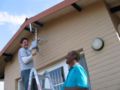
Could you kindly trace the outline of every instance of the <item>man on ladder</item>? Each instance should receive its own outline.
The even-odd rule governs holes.
[[[36,51],[38,49],[37,36],[37,28],[35,31],[34,29],[35,33],[35,40],[33,41],[32,42],[29,49],[29,42],[28,38],[25,37],[21,38],[20,43],[21,47],[18,52],[18,58],[20,66],[20,69],[22,81],[24,85],[25,90],[28,90],[28,86],[30,71],[31,73],[32,68],[34,68],[33,60],[33,56],[36,55],[37,52]],[[34,82],[32,82],[32,86],[31,86],[33,90],[37,90],[35,80],[31,80]],[[30,32],[34,31],[32,30],[32,26],[30,22],[29,26],[30,30]],[[33,52],[33,48],[34,50],[35,52]]]
[[[21,47],[18,52],[18,58],[20,66],[21,77],[25,88],[25,90],[28,90],[28,86],[29,76],[31,69],[34,68],[33,61],[33,56],[36,55],[36,52],[32,53],[32,48],[35,48],[31,45],[32,46],[30,50],[29,46],[28,48],[29,44],[28,38],[23,37],[20,42]],[[33,90],[37,90],[35,87],[34,83],[35,84],[33,81],[32,88]]]

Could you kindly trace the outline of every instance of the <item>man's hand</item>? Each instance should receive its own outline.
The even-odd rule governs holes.
[[[34,49],[38,47],[38,41],[37,40],[33,40],[31,43],[30,48],[30,50]]]

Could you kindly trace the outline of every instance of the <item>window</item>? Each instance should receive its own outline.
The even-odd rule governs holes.
[[[61,90],[63,84],[65,80],[63,69],[63,67],[59,67],[61,68],[58,68],[50,72],[49,71],[51,79],[53,83],[54,89],[57,90]]]
[[[52,81],[52,85],[54,89],[55,90],[61,90],[63,84],[65,80],[64,76],[63,67],[59,67],[59,68],[53,70],[49,72],[48,73],[50,77],[51,81],[50,83],[50,80],[47,78],[43,80],[42,81],[42,88],[50,89],[50,85]]]
[[[67,77],[68,71],[68,66],[65,62],[65,60],[60,62],[59,62],[53,65],[51,65],[51,66],[46,68],[39,72],[41,73],[38,73],[42,75],[45,71],[49,72],[49,74],[51,78],[51,80],[53,84],[54,90],[61,90],[61,89],[66,77]],[[49,88],[50,83],[49,85],[49,80],[45,80],[47,81],[42,81],[45,83],[41,86],[44,87],[45,86],[47,88]]]
[[[65,80],[63,69],[63,67],[59,67],[61,68],[58,68],[50,72],[50,74],[54,87],[55,90],[61,90],[63,84]]]

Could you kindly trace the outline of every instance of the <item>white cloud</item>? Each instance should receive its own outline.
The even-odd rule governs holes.
[[[13,36],[15,34],[21,24],[25,21],[26,17],[30,16],[28,15],[14,15],[10,14],[7,12],[0,12],[0,26],[4,25],[9,28],[7,29]]]
[[[26,17],[29,17],[26,15],[14,15],[10,14],[7,12],[0,12],[0,25],[7,24],[19,25],[23,23]]]

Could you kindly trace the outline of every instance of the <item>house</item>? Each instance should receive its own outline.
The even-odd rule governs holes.
[[[28,37],[30,41],[34,38],[34,35],[30,32],[29,31],[29,23],[31,23],[36,27],[37,27],[39,32],[38,36],[42,38],[42,37],[46,37],[46,40],[44,41],[39,45],[40,51],[34,58],[34,61],[35,67],[39,73],[46,71],[50,72],[53,82],[55,89],[55,90],[59,90],[63,83],[66,78],[68,71],[68,67],[65,62],[65,58],[64,58],[67,53],[72,50],[78,50],[81,56],[81,58],[80,62],[84,67],[87,70],[89,78],[89,83],[91,90],[119,90],[120,88],[120,77],[119,79],[120,73],[120,36],[120,1],[118,0],[104,0],[106,1],[100,0],[64,0],[64,1],[45,11],[37,15],[26,20],[21,26],[18,31],[8,43],[0,53],[0,75],[1,79],[4,79],[5,83],[5,90],[18,90],[20,83],[19,85],[20,77],[19,66],[18,62],[17,53],[20,46],[19,42],[22,37]]]

